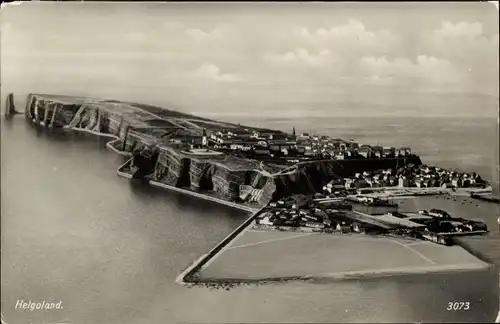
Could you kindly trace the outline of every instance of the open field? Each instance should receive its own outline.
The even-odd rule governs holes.
[[[224,166],[225,165],[232,170],[236,171],[238,170],[259,169],[260,165],[259,161],[252,160],[248,159],[244,159],[228,155],[227,154],[223,162]]]
[[[317,233],[295,233],[272,231],[247,230],[231,242],[199,271],[199,280],[204,281],[260,281],[296,278],[312,279],[329,278],[337,279],[357,277],[436,272],[455,270],[485,269],[488,265],[458,246],[448,247],[427,242],[384,237],[373,237],[362,235],[337,235]]]

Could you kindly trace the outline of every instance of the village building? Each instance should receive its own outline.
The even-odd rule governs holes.
[[[402,176],[398,178],[398,187],[409,187],[409,181],[407,177],[403,176]]]
[[[358,151],[359,155],[363,156],[365,158],[370,158],[371,156],[371,149],[367,147],[361,147]]]

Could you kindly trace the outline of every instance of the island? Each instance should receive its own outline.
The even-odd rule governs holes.
[[[475,269],[485,264],[455,245],[454,236],[484,234],[489,231],[483,222],[454,216],[439,208],[401,212],[397,203],[391,200],[412,196],[465,196],[475,198],[492,191],[490,184],[475,172],[469,173],[424,164],[411,148],[372,145],[355,141],[296,131],[295,126],[288,132],[214,120],[144,104],[59,95],[29,94],[25,109],[25,118],[35,126],[57,131],[78,131],[109,137],[108,149],[130,158],[116,170],[119,175],[140,182],[180,192],[251,212],[252,216],[222,242],[181,274],[179,282],[263,280],[262,268],[268,277],[274,271],[273,278],[311,277],[311,273],[358,273],[367,267],[364,263],[333,272],[329,268],[336,256],[330,252],[313,270],[306,266],[318,261],[317,253],[301,251],[306,247],[314,251],[315,247],[343,249],[345,240],[349,240],[349,254],[377,244],[395,244],[418,256],[418,261],[395,265],[394,269],[405,272],[423,260],[430,263],[422,267],[426,269],[458,269],[464,264]],[[283,258],[283,251],[253,249],[247,258],[234,253],[235,246],[258,246],[257,242],[280,241],[293,242],[287,238],[309,236],[302,245],[286,246],[286,251],[297,251],[297,258]],[[431,254],[441,255],[441,248],[448,249],[448,261],[438,262],[413,249],[408,241],[437,245]],[[254,272],[249,274],[259,255],[264,258],[267,252],[269,260]],[[7,97],[9,115],[15,112],[12,94]],[[286,265],[292,260],[300,260],[300,266]],[[384,246],[379,257],[383,259],[386,251]],[[214,266],[219,275],[212,277]]]

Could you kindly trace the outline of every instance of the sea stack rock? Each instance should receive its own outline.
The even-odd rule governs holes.
[[[9,93],[6,99],[5,113],[5,117],[7,118],[17,114],[14,103],[14,97],[13,93]]]

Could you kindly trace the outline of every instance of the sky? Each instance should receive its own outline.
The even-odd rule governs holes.
[[[23,98],[29,92],[77,95],[140,102],[207,116],[225,115],[242,116],[296,117],[307,116],[404,116],[470,116],[498,117],[499,51],[498,11],[492,4],[484,2],[402,3],[379,2],[365,3],[332,2],[286,3],[60,3],[31,2],[3,8],[0,14],[1,28],[0,57],[2,99],[10,91]]]

